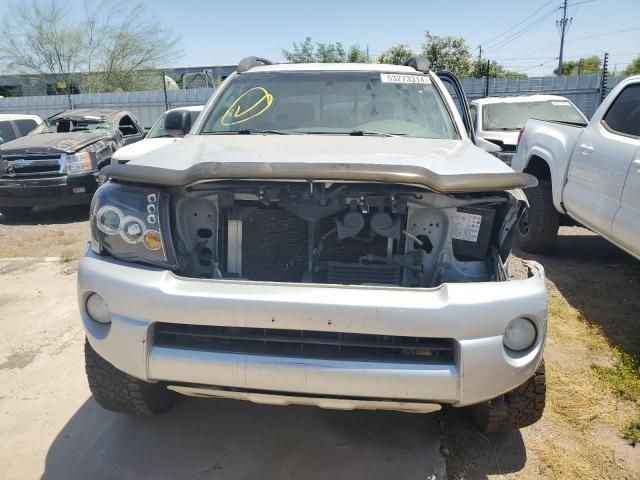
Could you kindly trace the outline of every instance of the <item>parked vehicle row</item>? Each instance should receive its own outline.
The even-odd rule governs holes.
[[[597,233],[634,256],[640,259],[640,76],[634,76],[623,81],[610,93],[587,124],[569,121],[547,121],[530,119],[522,132],[513,167],[516,171],[530,173],[538,178],[538,186],[527,191],[530,206],[519,225],[518,242],[525,250],[538,253],[548,251],[554,246],[562,216],[567,216]]]
[[[4,143],[9,142],[26,135],[33,131],[36,127],[42,123],[41,118],[35,115],[11,114],[0,114],[0,146]]]
[[[532,261],[522,279],[509,276],[509,256],[515,242],[528,251],[543,252],[552,248],[562,216],[567,215],[640,258],[640,76],[628,78],[607,97],[590,122],[568,98],[542,95],[475,100],[470,106],[455,76],[431,71],[423,58],[412,59],[406,66],[357,64],[276,64],[250,56],[218,88],[206,106],[174,109],[164,113],[142,141],[121,120],[128,115],[134,128],[138,122],[127,112],[69,111],[49,119],[29,135],[1,146],[0,212],[16,216],[39,204],[67,204],[50,200],[52,176],[59,196],[91,202],[91,245],[78,270],[78,300],[86,336],[85,357],[89,386],[99,405],[118,412],[148,415],[170,410],[178,394],[241,399],[266,404],[306,404],[329,408],[359,408],[430,412],[447,405],[464,408],[479,430],[496,431],[528,426],[542,416],[546,391],[543,355],[547,318],[544,270]],[[92,178],[91,188],[76,192],[75,175]],[[52,172],[48,155],[56,155],[58,171]]]

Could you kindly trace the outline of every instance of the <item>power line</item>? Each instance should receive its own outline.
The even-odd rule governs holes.
[[[500,34],[482,43],[486,46],[488,44],[510,32],[525,22],[547,6],[555,0],[549,0],[543,5],[531,14],[521,21],[507,30]]]
[[[515,40],[528,32],[540,24],[545,20],[557,12],[560,8],[560,6],[549,11],[534,21],[492,47],[489,47],[488,50],[495,51],[501,48]]]
[[[522,73],[526,71],[531,70],[535,68],[543,66],[556,60],[557,60],[557,57],[555,57],[545,62],[526,68],[522,70],[517,71],[517,73]]]

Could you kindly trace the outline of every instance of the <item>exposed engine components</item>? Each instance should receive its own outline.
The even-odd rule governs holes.
[[[363,215],[357,211],[349,211],[340,219],[336,219],[337,233],[339,240],[356,237],[361,232],[365,225],[365,220]]]
[[[381,236],[396,239],[400,239],[402,228],[401,220],[400,216],[396,215],[393,216],[386,212],[378,212],[370,219],[370,227],[375,233]]]

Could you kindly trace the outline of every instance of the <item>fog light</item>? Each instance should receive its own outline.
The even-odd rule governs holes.
[[[86,304],[86,309],[90,317],[95,321],[99,323],[106,324],[111,323],[111,317],[110,312],[108,306],[102,297],[96,293],[92,293],[87,299]]]
[[[504,346],[509,349],[515,351],[522,351],[531,347],[534,343],[536,339],[537,333],[535,325],[529,319],[523,318],[515,318],[508,326],[505,331],[503,339]]]

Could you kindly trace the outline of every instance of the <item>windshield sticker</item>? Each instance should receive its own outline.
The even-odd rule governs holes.
[[[481,215],[472,214],[468,213],[456,212],[453,217],[452,238],[472,242],[477,242],[479,234],[482,219]]]
[[[219,122],[225,126],[230,126],[246,122],[260,115],[270,108],[273,102],[273,96],[265,89],[261,87],[253,87],[245,92],[236,99],[226,111]]]
[[[397,74],[381,73],[381,82],[384,83],[407,84],[424,84],[428,85],[432,83],[427,76],[422,75],[404,74]]]
[[[568,106],[570,105],[568,101],[551,101],[552,105],[557,106]]]

